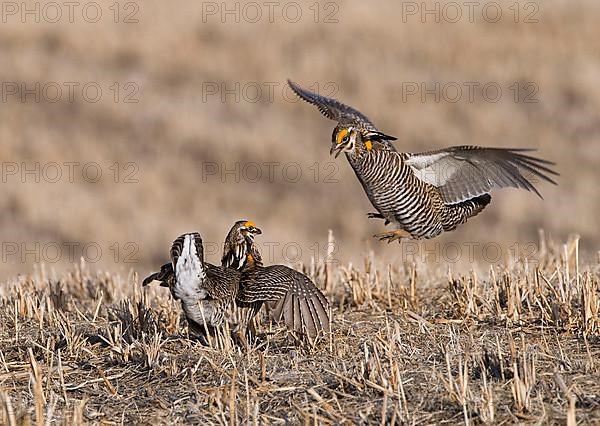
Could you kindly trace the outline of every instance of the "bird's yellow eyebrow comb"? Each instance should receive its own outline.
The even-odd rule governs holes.
[[[348,130],[346,129],[342,129],[338,134],[336,138],[337,140],[336,139],[337,144],[339,144],[341,143],[343,138],[348,134]]]

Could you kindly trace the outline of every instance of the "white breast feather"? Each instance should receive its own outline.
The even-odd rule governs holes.
[[[174,289],[175,295],[182,300],[198,300],[206,298],[207,292],[203,287],[203,282],[206,278],[206,274],[202,263],[196,251],[196,247],[194,243],[194,239],[192,235],[186,235],[184,241],[182,251],[175,266],[176,282]]]

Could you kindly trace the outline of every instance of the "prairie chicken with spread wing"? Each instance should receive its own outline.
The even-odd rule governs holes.
[[[241,277],[238,298],[242,299],[248,303],[266,303],[272,318],[276,321],[283,320],[289,330],[294,332],[298,336],[306,335],[311,339],[330,331],[330,324],[328,312],[328,302],[322,293],[308,277],[297,271],[282,265],[263,266],[261,255],[254,241],[254,236],[262,233],[253,222],[243,220],[235,223],[229,232],[225,240],[221,266],[235,268],[241,271]]]
[[[435,237],[445,231],[451,231],[482,211],[491,201],[490,190],[507,187],[522,188],[541,196],[527,176],[533,176],[557,184],[549,175],[558,175],[551,167],[554,163],[526,154],[530,149],[487,148],[475,146],[461,146],[421,153],[400,153],[390,142],[397,139],[379,131],[363,113],[334,99],[318,95],[302,88],[288,80],[291,89],[302,99],[316,106],[324,116],[338,122],[333,132],[330,153],[336,156],[343,152],[358,178],[370,201],[378,213],[370,213],[368,217],[383,219],[394,226],[394,230],[374,235],[389,242],[402,238],[427,239]]]
[[[170,252],[171,262],[163,265],[159,272],[152,274],[143,280],[142,286],[145,286],[154,281],[159,281],[161,286],[168,287],[176,300],[180,300],[191,332],[197,335],[206,343],[206,331],[213,336],[216,329],[226,321],[231,325],[232,332],[237,332],[240,328],[244,330],[248,319],[234,315],[241,275],[238,271],[204,262],[202,238],[199,233],[182,234],[173,242]],[[247,316],[254,316],[250,312]]]

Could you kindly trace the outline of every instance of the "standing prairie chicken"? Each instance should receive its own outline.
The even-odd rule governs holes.
[[[322,293],[308,277],[297,271],[282,265],[263,266],[260,252],[254,241],[254,236],[262,233],[253,222],[242,220],[234,223],[225,240],[221,266],[235,268],[241,272],[239,297],[246,301],[257,303],[266,303],[272,318],[276,321],[283,320],[287,328],[298,336],[306,335],[311,339],[330,331],[330,324],[328,312],[328,302]]]
[[[322,114],[338,123],[333,132],[330,153],[336,157],[343,151],[377,213],[370,213],[368,217],[384,219],[386,224],[391,223],[395,229],[375,236],[390,242],[404,237],[416,239],[433,238],[445,231],[451,231],[482,211],[491,201],[490,191],[497,188],[511,187],[527,189],[541,196],[528,177],[534,176],[556,184],[548,175],[559,175],[549,167],[555,163],[524,154],[531,149],[486,148],[475,146],[461,146],[421,153],[402,153],[397,151],[391,142],[395,138],[379,131],[363,113],[334,99],[318,95],[302,88],[288,80],[290,87],[302,99],[316,106]]]
[[[199,233],[188,233],[180,236],[173,242],[170,252],[171,262],[163,265],[159,272],[152,274],[143,280],[142,286],[145,286],[154,281],[159,281],[161,286],[168,287],[176,300],[180,300],[191,332],[206,342],[206,332],[213,336],[216,329],[226,321],[230,324],[232,332],[237,332],[240,327],[244,329],[249,318],[240,318],[234,314],[238,293],[241,274],[235,270],[214,265],[204,262],[202,238]],[[248,317],[254,316],[250,311]]]

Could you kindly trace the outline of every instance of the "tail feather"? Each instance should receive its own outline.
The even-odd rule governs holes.
[[[490,204],[491,200],[491,194],[484,194],[469,200],[473,204],[470,211],[467,217],[473,217],[480,213],[486,206]]]

